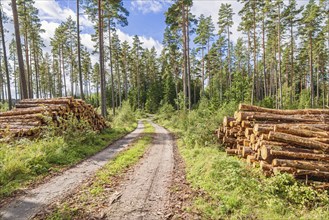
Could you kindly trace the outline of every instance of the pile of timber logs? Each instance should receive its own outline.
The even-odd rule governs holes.
[[[280,110],[264,108],[250,105],[240,104],[239,111],[235,112],[234,117],[225,117],[222,124],[216,132],[220,143],[225,144],[227,155],[237,155],[247,160],[247,163],[251,164],[255,167],[259,167],[268,175],[284,172],[293,174],[298,179],[306,180],[309,182],[314,181],[329,182],[329,110],[319,109],[287,110]]]
[[[101,130],[106,127],[105,119],[96,112],[92,106],[79,99],[74,99],[71,97],[63,97],[65,98],[43,99],[25,99],[16,104],[16,108],[10,111],[0,113],[0,138],[6,136],[22,137],[23,136],[35,136],[45,127],[51,124],[60,127],[61,129],[65,129],[69,123],[68,121],[71,117],[88,122],[94,130]]]

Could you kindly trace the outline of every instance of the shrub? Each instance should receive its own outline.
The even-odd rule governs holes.
[[[120,127],[131,126],[132,123],[136,122],[136,118],[134,114],[134,112],[129,102],[130,101],[125,101],[122,103],[122,107],[118,110],[116,115],[113,120],[114,125]]]

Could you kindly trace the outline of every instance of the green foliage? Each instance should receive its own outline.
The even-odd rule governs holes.
[[[305,90],[307,89],[303,90],[302,89],[301,95],[300,93],[298,108],[302,109],[306,108],[310,108],[311,106],[310,94],[310,90]]]
[[[275,108],[275,101],[273,97],[270,97],[268,96],[262,100],[259,104],[261,106],[268,108]]]
[[[211,101],[206,98],[202,98],[197,108],[188,112],[183,110],[173,112],[173,107],[169,105],[163,105],[160,109],[157,116],[159,121],[167,126],[177,129],[182,133],[182,137],[186,143],[189,147],[202,146],[210,146],[217,142],[213,134],[213,132],[218,126],[225,115],[229,114],[233,114],[238,104],[234,102],[227,103],[218,108],[218,102],[211,100]]]
[[[165,103],[165,104],[161,106],[159,110],[158,115],[162,120],[167,120],[171,118],[175,112],[174,108],[171,104]]]
[[[118,110],[116,115],[114,118],[113,122],[114,126],[120,126],[122,127],[131,126],[131,124],[136,122],[136,118],[133,110],[129,102],[130,101],[125,101],[122,103],[122,107]]]

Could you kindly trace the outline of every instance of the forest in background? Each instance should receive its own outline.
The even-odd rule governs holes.
[[[233,43],[231,29],[234,22],[233,17],[234,11],[231,5],[222,3],[218,12],[219,20],[214,22],[212,18],[203,15],[196,17],[190,11],[193,1],[189,0],[175,0],[165,14],[167,27],[164,31],[163,48],[161,54],[157,54],[155,48],[145,49],[139,37],[135,35],[132,46],[127,41],[121,42],[116,32],[117,28],[128,25],[127,18],[129,14],[122,1],[92,0],[76,0],[77,22],[70,17],[55,30],[55,34],[51,39],[51,53],[44,52],[44,43],[39,33],[43,32],[37,9],[33,0],[11,1],[14,17],[10,18],[1,10],[0,23],[2,47],[0,53],[0,100],[12,106],[11,99],[71,96],[80,97],[97,106],[101,106],[103,116],[107,114],[106,108],[110,107],[113,111],[122,105],[123,100],[129,100],[134,109],[142,109],[152,113],[157,112],[159,107],[169,103],[176,109],[192,109],[202,97],[208,98],[216,108],[230,102],[245,102],[275,108],[288,108],[325,107],[329,105],[329,77],[328,73],[329,37],[329,1],[323,0],[317,1],[311,0],[302,7],[298,7],[296,0],[253,1],[239,0],[244,6],[238,13],[242,20],[239,26],[240,37]],[[90,51],[80,43],[79,10],[85,12],[94,24],[95,32],[93,38],[95,51]],[[14,19],[16,34],[9,43],[5,41],[6,30],[2,26]],[[99,53],[99,62],[91,63],[91,53]]]

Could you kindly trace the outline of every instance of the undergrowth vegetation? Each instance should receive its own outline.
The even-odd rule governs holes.
[[[54,126],[50,126],[43,132],[41,136],[33,140],[24,138],[8,142],[4,142],[0,143],[0,199],[10,195],[16,190],[49,174],[57,171],[65,167],[75,164],[85,158],[94,154],[104,148],[110,143],[131,131],[136,127],[136,120],[131,109],[127,109],[124,105],[118,115],[118,118],[113,118],[117,122],[100,132],[93,131],[90,126],[86,123],[73,118],[70,119],[65,130],[62,130]]]
[[[108,203],[109,195],[110,192],[106,189],[113,188],[114,178],[123,173],[128,168],[137,163],[146,151],[152,142],[155,129],[150,123],[144,122],[145,127],[143,135],[133,143],[131,145],[128,149],[119,153],[114,159],[110,161],[100,170],[95,175],[90,183],[86,183],[79,191],[80,192],[69,198],[64,203],[54,207],[52,213],[41,219],[93,219],[98,214],[97,210],[99,205],[103,208],[104,204]]]
[[[199,106],[190,112],[184,111],[174,111],[172,107],[168,105],[162,106],[157,116],[157,120],[162,124],[177,134],[179,138],[178,144],[180,152],[186,164],[187,179],[195,190],[200,190],[205,193],[194,199],[193,206],[189,208],[201,213],[203,219],[307,219],[329,219],[329,201],[328,192],[316,191],[309,187],[297,181],[290,175],[284,174],[266,178],[260,170],[249,167],[245,162],[240,160],[235,157],[229,157],[223,152],[223,148],[216,143],[216,139],[214,131],[222,121],[223,117],[227,115],[232,115],[237,108],[237,103],[229,103],[217,109],[210,100],[205,99],[200,102]]]

